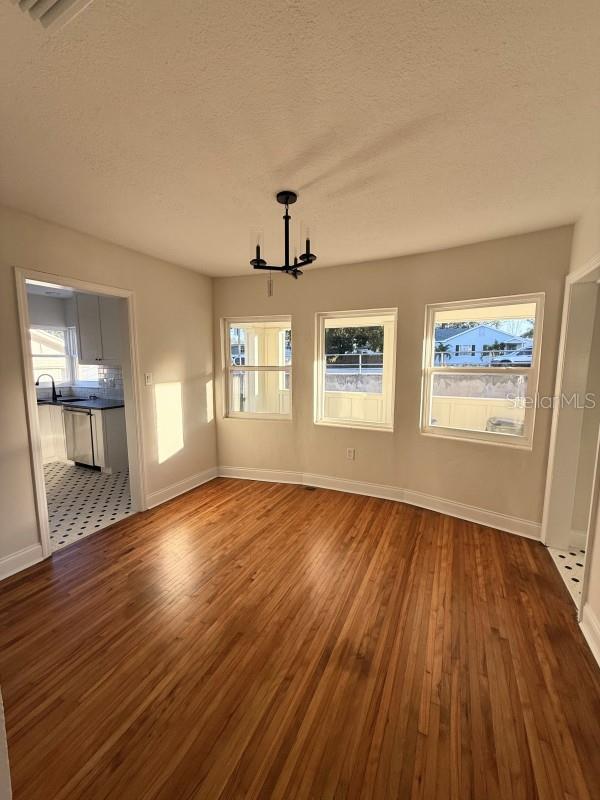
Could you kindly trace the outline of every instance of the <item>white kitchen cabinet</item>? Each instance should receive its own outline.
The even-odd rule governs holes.
[[[42,404],[38,406],[38,415],[41,439],[42,451],[42,459],[44,464],[50,463],[66,459],[66,454],[65,433],[63,424],[62,407]]]
[[[116,366],[121,364],[121,315],[122,301],[118,298],[78,293],[75,297],[76,329],[79,362],[83,364]]]
[[[79,362],[83,364],[98,364],[102,354],[102,346],[98,297],[93,295],[75,294],[76,330]]]
[[[54,446],[55,459],[61,461],[66,460],[66,444],[62,408],[58,406],[49,406],[50,410],[51,429]]]
[[[123,301],[118,298],[103,296],[99,296],[99,306],[100,324],[102,347],[102,362],[111,365],[120,365],[121,361],[122,319],[122,309]]]
[[[128,459],[124,408],[94,410],[92,414],[92,430],[95,464],[101,467],[103,472],[115,473],[128,469]]]
[[[53,455],[53,446],[50,423],[49,405],[38,405],[38,414],[42,451],[42,459],[44,464],[50,463],[54,460]]]

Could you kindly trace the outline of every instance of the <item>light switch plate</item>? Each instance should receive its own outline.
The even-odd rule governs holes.
[[[151,372],[147,372],[144,376],[145,380],[145,386],[151,386],[153,382],[153,377]]]

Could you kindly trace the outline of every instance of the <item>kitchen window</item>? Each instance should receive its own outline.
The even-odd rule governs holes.
[[[533,439],[542,329],[544,294],[532,294],[426,306],[421,428],[425,434],[531,448]]]
[[[78,362],[75,328],[45,328],[31,327],[30,332],[30,338],[34,380],[44,373],[52,375],[56,384],[76,384],[97,386],[99,379],[99,367],[95,365],[82,365]],[[43,378],[41,382],[42,386],[46,384],[48,378]]]
[[[382,309],[317,314],[316,390],[315,399],[315,424],[393,431],[395,367],[396,309]]]
[[[225,320],[226,393],[227,417],[250,417],[268,419],[290,419],[292,411],[291,399],[292,389],[292,351],[291,318],[278,316]]]
[[[68,333],[66,329],[52,328],[30,328],[30,340],[34,380],[38,379],[41,374],[51,375],[56,383],[65,383],[69,381],[71,376],[71,370],[70,355],[68,351]],[[43,378],[42,383],[46,382],[48,378]]]

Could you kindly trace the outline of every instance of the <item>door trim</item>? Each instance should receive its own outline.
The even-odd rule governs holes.
[[[596,253],[586,264],[570,273],[566,276],[555,386],[555,397],[561,397],[566,363],[565,359],[569,337],[569,325],[571,313],[571,302],[573,294],[573,287],[578,284],[598,282],[600,275],[600,253]],[[555,403],[553,408],[546,477],[541,529],[541,541],[548,546],[548,529],[550,522],[550,510],[554,485],[554,476],[558,449],[557,444],[560,420],[560,403]],[[587,533],[586,564],[584,571],[581,600],[577,609],[578,621],[581,622],[589,581],[589,565],[591,561],[591,549],[598,511],[598,470],[596,465],[595,478],[597,484],[592,486],[592,494]],[[600,313],[600,305],[594,313]]]
[[[29,334],[29,318],[26,285],[28,279],[112,297],[123,298],[127,304],[129,355],[131,367],[131,379],[124,377],[124,383],[128,382],[133,404],[134,429],[127,434],[130,487],[133,508],[137,511],[147,510],[147,487],[142,429],[141,384],[134,291],[80,280],[65,276],[14,266],[23,374],[30,455],[38,529],[44,559],[51,555],[47,501],[44,478],[40,427],[38,417],[35,387],[31,367],[31,358]]]

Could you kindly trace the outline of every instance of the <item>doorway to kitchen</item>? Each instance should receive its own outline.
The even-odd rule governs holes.
[[[588,590],[589,559],[596,528],[600,467],[600,258],[567,277],[556,387],[553,403],[553,418],[542,528],[542,537],[574,602],[581,621]]]
[[[32,457],[41,541],[45,556],[49,555],[127,518],[144,507],[140,444],[138,433],[138,397],[134,379],[135,354],[131,298],[129,292],[17,270],[17,284]]]

